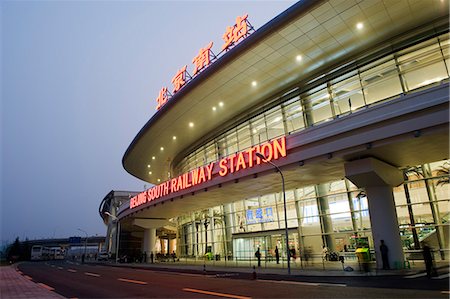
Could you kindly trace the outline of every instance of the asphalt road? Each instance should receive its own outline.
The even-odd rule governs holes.
[[[243,279],[249,277],[230,276],[234,278],[222,275],[186,273],[96,265],[83,264],[79,265],[62,261],[50,261],[46,262],[29,262],[20,264],[18,268],[26,275],[30,276],[34,282],[45,284],[61,295],[68,298],[221,298],[234,298],[238,299],[251,298],[448,298],[448,279],[430,281],[422,276],[409,278],[399,277],[347,277],[343,278],[317,277],[296,277],[296,281],[280,280],[280,276],[268,277],[263,277],[257,280]],[[416,288],[422,284],[429,287]],[[393,286],[392,281],[396,282]]]

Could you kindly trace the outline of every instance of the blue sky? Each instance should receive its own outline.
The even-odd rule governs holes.
[[[122,156],[136,134],[155,112],[156,98],[162,86],[171,86],[170,80],[185,63],[190,69],[192,58],[211,41],[214,41],[213,52],[218,53],[223,42],[221,38],[227,26],[233,26],[236,16],[248,13],[250,22],[257,29],[292,5],[295,1],[72,1],[4,1],[0,3],[1,15],[1,180],[1,239],[11,241],[16,237],[33,239],[81,235],[78,227],[93,235],[105,235],[106,229],[98,214],[98,206],[105,195],[111,190],[141,191],[146,183],[128,174],[121,165]]]

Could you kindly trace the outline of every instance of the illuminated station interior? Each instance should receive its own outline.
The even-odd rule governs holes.
[[[107,227],[106,250],[114,257],[126,256],[133,260],[141,259],[144,253],[148,263],[151,252],[161,262],[169,254],[175,254],[180,263],[211,263],[227,265],[249,265],[255,260],[255,251],[259,248],[266,266],[285,267],[288,255],[293,267],[300,267],[302,261],[323,262],[323,246],[331,252],[352,260],[360,248],[368,249],[377,268],[381,267],[380,243],[383,239],[389,249],[389,260],[393,269],[404,261],[420,258],[417,254],[425,244],[433,248],[436,260],[449,260],[449,68],[449,1],[382,1],[364,0],[326,1],[307,0],[298,2],[258,29],[251,26],[251,13],[230,17],[230,25],[221,33],[223,44],[199,45],[199,55],[168,76],[167,86],[153,92],[159,108],[136,135],[123,156],[122,165],[128,173],[152,185],[144,192],[112,191],[102,200],[99,211]],[[280,266],[273,261],[276,247],[282,261]]]

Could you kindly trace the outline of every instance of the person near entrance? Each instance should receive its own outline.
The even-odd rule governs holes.
[[[280,259],[278,247],[276,245],[275,251],[276,263],[279,264],[279,257]]]
[[[433,276],[436,276],[436,271],[434,267],[433,260],[433,255],[431,247],[426,243],[424,241],[422,244],[423,256],[425,264],[426,269],[427,277],[430,278]]]
[[[381,240],[380,251],[382,259],[382,269],[384,270],[388,270],[390,269],[388,257],[388,248],[386,244],[385,245],[384,240]]]
[[[255,251],[255,256],[257,259],[258,263],[258,267],[261,267],[261,255],[259,246],[256,252]]]

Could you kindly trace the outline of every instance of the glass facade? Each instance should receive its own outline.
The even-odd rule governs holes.
[[[281,193],[273,193],[255,197],[242,199],[209,209],[178,217],[178,249],[181,257],[221,259],[225,258],[229,261],[253,261],[256,248],[260,247],[263,260],[267,262],[274,262],[274,249],[278,247],[281,258],[285,258],[285,235],[283,199]],[[322,245],[327,246],[331,251],[350,256],[358,245],[365,244],[374,249],[371,231],[368,203],[364,190],[359,189],[346,179],[328,183],[300,188],[286,191],[287,211],[290,250],[297,260],[306,259],[321,261]],[[393,189],[404,252],[418,248],[414,243],[414,233],[420,242],[425,241],[444,254],[448,255],[449,248],[450,186],[448,176],[449,160],[403,169],[406,179],[404,184]]]
[[[180,174],[268,140],[300,131],[312,126],[350,114],[354,111],[394,99],[402,95],[434,86],[449,78],[449,34],[446,33],[395,52],[367,63],[333,76],[325,82],[306,84],[307,90],[295,89],[284,94],[273,107],[250,117],[191,152],[176,166],[175,173]],[[177,217],[177,251],[182,258],[206,259],[250,263],[255,260],[254,252],[259,248],[265,262],[273,262],[277,246],[282,260],[286,258],[285,221],[282,193],[272,193],[249,198],[242,198],[231,203]],[[286,190],[289,249],[295,261],[322,260],[322,247],[326,246],[333,252],[352,258],[357,247],[364,245],[374,249],[367,198],[364,190],[359,189],[348,180],[344,179],[329,183]],[[420,247],[420,242],[425,241],[438,251],[442,259],[448,258],[449,250],[450,187],[448,176],[450,161],[446,160],[403,169],[405,183],[393,190],[402,244],[407,257]]]
[[[366,108],[377,103],[394,99],[401,95],[426,88],[449,78],[449,34],[447,33],[384,57],[335,77],[329,81],[304,91],[297,89],[291,92],[287,92],[282,98],[282,103],[243,122],[193,151],[189,154],[176,166],[175,174],[181,174],[226,156],[277,137],[294,133],[315,125],[344,116],[356,110]],[[309,86],[314,84],[305,84]]]

